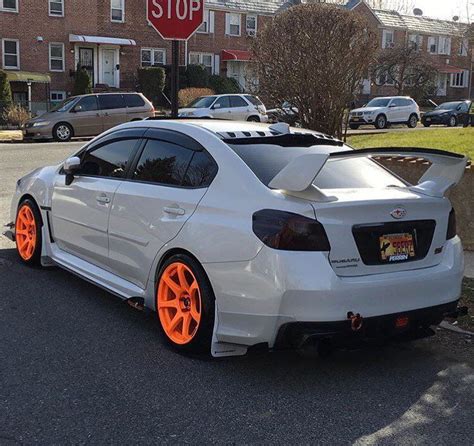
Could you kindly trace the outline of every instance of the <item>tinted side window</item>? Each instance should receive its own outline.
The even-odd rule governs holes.
[[[138,163],[132,178],[141,181],[170,185],[182,185],[184,176],[194,152],[181,146],[169,142],[157,140],[148,140],[148,141]]]
[[[216,101],[215,105],[220,104],[220,108],[228,108],[230,107],[230,103],[229,98],[228,96],[224,96],[216,100]]]
[[[405,106],[412,106],[413,104],[413,102],[411,100],[407,99],[402,99],[401,102],[402,100],[402,105]]]
[[[248,105],[244,99],[239,96],[230,96],[230,107],[247,107]]]
[[[89,96],[81,99],[76,106],[80,106],[83,108],[79,111],[81,112],[92,111],[98,110],[98,106],[96,97],[94,96]]]
[[[121,94],[108,94],[104,95],[99,95],[99,101],[100,107],[102,110],[113,109],[124,108],[125,104],[123,98]]]
[[[393,106],[399,107],[404,105],[402,99],[394,99],[390,104],[391,107],[395,107]]]
[[[89,176],[97,176],[106,177],[123,178],[131,157],[137,144],[138,139],[126,139],[107,143],[100,147],[91,151],[85,153],[82,158],[81,167],[79,174]]]
[[[183,184],[185,186],[198,188],[199,187],[208,187],[217,173],[218,168],[216,163],[207,152],[202,151],[200,152],[195,152],[192,159],[185,176]]]
[[[127,107],[143,107],[145,104],[145,102],[141,96],[133,94],[126,94],[128,95],[124,95],[125,103]]]

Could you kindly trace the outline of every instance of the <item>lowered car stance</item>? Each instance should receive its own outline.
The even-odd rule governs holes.
[[[121,125],[95,138],[81,150],[58,165],[38,169],[18,180],[12,203],[8,237],[15,241],[20,260],[28,265],[59,266],[94,283],[138,307],[154,311],[166,340],[178,349],[221,356],[243,355],[252,347],[275,349],[300,348],[308,343],[340,345],[370,338],[415,338],[428,335],[431,327],[456,310],[463,273],[463,251],[455,226],[455,213],[445,193],[460,181],[468,159],[445,151],[422,149],[369,149],[356,151],[333,138],[312,131],[290,128],[286,123],[270,124],[213,120],[148,120]],[[426,158],[431,164],[417,184],[408,184],[380,165],[373,156],[405,156]]]

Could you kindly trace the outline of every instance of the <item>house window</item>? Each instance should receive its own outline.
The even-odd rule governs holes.
[[[50,98],[51,102],[60,102],[66,99],[66,92],[64,91],[51,91],[50,94]]]
[[[256,36],[257,28],[257,16],[255,15],[247,15],[246,18],[246,29],[247,35],[252,36]]]
[[[14,39],[2,39],[3,66],[3,68],[8,69],[20,69],[19,50],[19,41]]]
[[[382,41],[382,48],[393,48],[394,46],[394,31],[392,30],[383,30]]]
[[[50,71],[64,71],[64,43],[50,43],[49,47]]]
[[[52,16],[57,16],[61,17],[64,16],[64,0],[49,0],[49,15]]]
[[[433,54],[437,54],[438,52],[438,41],[437,37],[429,37],[428,40],[428,49],[429,53]]]
[[[469,70],[463,70],[457,73],[451,74],[451,87],[456,88],[466,88],[468,84],[469,72]]]
[[[114,22],[124,22],[125,9],[125,5],[124,4],[125,0],[111,0],[111,21]]]
[[[468,54],[468,39],[463,39],[460,41],[459,52],[458,50],[458,55],[463,56],[467,56]]]
[[[395,83],[392,77],[390,76],[389,75],[387,71],[380,71],[377,76],[377,84],[381,86],[393,86]]]
[[[203,15],[203,22],[196,32],[200,33],[214,33],[214,11],[210,11],[205,9]]]
[[[141,51],[141,66],[144,67],[160,66],[166,64],[166,49],[143,48]]]
[[[416,50],[416,51],[420,51],[422,49],[423,41],[423,35],[411,34],[409,36],[409,42],[410,46]]]
[[[437,53],[444,55],[450,55],[451,51],[451,38],[449,37],[439,37],[439,52]]]
[[[205,53],[195,53],[191,52],[190,54],[189,52],[189,58],[188,60],[190,65],[200,65],[204,67],[209,74],[213,74],[213,66],[214,56],[213,54]]]
[[[241,16],[240,14],[232,13],[226,13],[226,34],[232,36],[240,36],[241,34]]]
[[[0,11],[17,12],[18,12],[18,0],[0,0]]]

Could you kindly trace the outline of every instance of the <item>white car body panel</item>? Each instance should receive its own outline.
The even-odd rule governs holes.
[[[231,133],[242,138],[244,133],[269,132],[269,125],[211,120],[207,121],[144,121],[125,124],[112,130],[147,127],[172,130],[184,133],[202,145],[218,165],[218,172],[209,188],[192,189],[168,187],[117,179],[77,178],[67,187],[59,165],[39,169],[19,180],[11,208],[11,220],[15,220],[19,201],[28,193],[37,203],[44,221],[42,261],[44,265],[56,264],[110,291],[123,299],[142,297],[147,308],[155,310],[156,274],[163,256],[176,248],[188,252],[200,262],[208,276],[216,298],[216,318],[212,351],[215,356],[242,355],[250,345],[264,343],[273,348],[280,327],[287,322],[345,321],[348,312],[359,313],[365,317],[373,317],[450,303],[459,298],[464,265],[462,247],[458,236],[446,241],[447,219],[451,206],[447,197],[428,196],[412,187],[390,187],[382,189],[335,189],[322,191],[333,200],[318,200],[311,190],[302,190],[299,196],[266,187],[221,137]],[[396,206],[404,206],[408,220],[434,219],[437,223],[431,248],[442,248],[435,254],[432,249],[424,259],[398,264],[366,265],[359,261],[355,267],[338,269],[336,260],[360,257],[351,232],[352,225],[391,221],[390,213]],[[331,245],[331,252],[284,251],[269,248],[252,231],[252,214],[263,209],[275,209],[317,219],[324,227]],[[315,170],[321,169],[329,153],[344,151],[342,147],[321,145],[323,157],[310,167]],[[303,182],[290,183],[282,176],[289,189],[301,189],[312,174],[305,174]],[[454,171],[438,169],[432,179],[436,183],[438,174],[448,178]],[[97,203],[97,192],[108,194],[109,203]],[[164,208],[182,209],[185,214],[164,212]],[[73,213],[68,209],[70,203],[78,204]]]

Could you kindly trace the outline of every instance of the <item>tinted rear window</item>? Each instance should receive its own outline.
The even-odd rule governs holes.
[[[145,102],[141,96],[132,94],[126,94],[128,95],[124,95],[125,103],[127,107],[143,107],[145,104]]]
[[[125,103],[121,94],[108,94],[106,95],[99,95],[99,101],[100,107],[102,110],[123,108],[125,107]]]
[[[321,189],[356,188],[383,188],[389,186],[405,186],[400,180],[375,162],[367,158],[353,159],[329,160],[317,177],[314,184]],[[246,145],[228,144],[231,147],[263,183],[267,186],[276,175],[294,159],[301,155],[309,153],[322,153],[320,146],[308,147],[284,147],[267,144]]]
[[[231,108],[238,107],[244,107],[248,106],[248,105],[244,99],[239,96],[230,96],[230,106]]]
[[[257,97],[249,95],[245,95],[245,98],[251,103],[256,106],[260,105],[264,105],[263,104]]]

